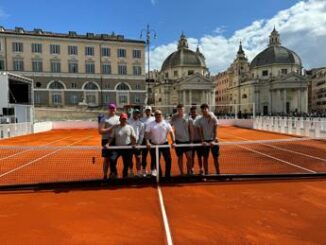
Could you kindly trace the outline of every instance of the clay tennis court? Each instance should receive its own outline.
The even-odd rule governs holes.
[[[326,239],[324,232],[326,217],[326,180],[320,177],[315,179],[262,181],[254,180],[243,181],[172,184],[161,185],[167,219],[171,233],[173,244],[322,244]],[[162,217],[162,211],[156,185],[106,186],[102,188],[68,188],[38,191],[32,190],[0,192],[0,238],[1,244],[45,244],[167,244],[167,236]],[[38,134],[1,140],[0,165],[0,185],[30,184],[40,182],[68,181],[102,178],[102,162],[98,146],[100,139],[95,129],[86,130],[56,130]],[[220,166],[222,174],[263,173],[319,173],[326,172],[326,145],[324,141],[314,140],[286,142],[282,141],[267,143],[261,140],[289,140],[291,136],[231,127],[223,127],[218,130],[221,144]],[[172,175],[178,175],[175,155],[173,150]],[[228,145],[227,142],[245,142],[249,143]],[[262,142],[258,144],[250,143],[257,140]],[[210,171],[215,170],[210,163]]]

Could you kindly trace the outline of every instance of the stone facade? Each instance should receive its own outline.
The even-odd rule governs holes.
[[[144,41],[126,39],[121,35],[98,34],[88,33],[84,35],[79,35],[74,32],[62,34],[47,32],[37,29],[33,31],[26,31],[21,28],[10,30],[0,27],[0,70],[8,71],[33,78],[35,93],[35,104],[42,106],[74,106],[81,104],[95,107],[104,105],[110,102],[115,102],[120,108],[127,104],[143,104],[146,96],[145,83],[145,45]]]
[[[299,56],[294,52],[282,46],[280,42],[280,37],[277,31],[274,29],[270,36],[270,40],[269,47],[264,50],[255,57],[251,63],[249,63],[242,48],[241,43],[236,58],[227,71],[226,76],[228,76],[229,81],[228,95],[230,104],[236,104],[229,113],[238,114],[236,113],[257,114],[262,115],[308,113],[308,94],[307,92],[308,84],[306,79],[302,73],[302,65]]]
[[[322,69],[317,69],[312,72],[310,81],[311,83],[311,112],[314,113],[326,116],[326,68],[320,68]]]
[[[154,91],[155,107],[159,108],[166,114],[171,114],[177,105],[181,103],[188,107],[193,104],[199,105],[203,103],[208,103],[213,109],[215,105],[215,97],[214,93],[215,87],[214,82],[209,78],[209,74],[205,62],[205,58],[198,48],[195,52],[189,49],[186,37],[182,34],[179,41],[178,50],[167,57],[163,63],[159,76],[159,80],[154,87]]]

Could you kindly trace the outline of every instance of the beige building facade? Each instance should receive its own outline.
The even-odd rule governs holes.
[[[145,55],[144,51],[145,43],[140,40],[125,39],[123,35],[107,34],[98,34],[88,33],[82,36],[73,31],[65,34],[46,32],[40,29],[35,29],[31,31],[25,31],[22,27],[11,30],[0,27],[0,70],[8,71],[33,78],[34,82],[35,95],[34,100],[36,105],[45,106],[74,106],[81,104],[97,107],[114,101],[120,108],[127,104],[144,104],[146,92],[145,87]]]
[[[326,68],[321,68],[323,69],[318,69],[313,72],[311,78],[311,112],[316,114],[325,116],[326,114]]]

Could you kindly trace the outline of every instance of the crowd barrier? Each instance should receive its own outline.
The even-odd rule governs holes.
[[[269,131],[288,134],[303,136],[317,138],[322,137],[322,138],[326,137],[326,118],[315,118],[293,117],[266,116],[260,116],[255,118],[253,125],[254,130],[255,129]]]

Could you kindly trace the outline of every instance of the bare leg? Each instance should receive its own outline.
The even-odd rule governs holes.
[[[204,166],[205,174],[208,174],[208,156],[204,156]]]
[[[214,158],[214,162],[216,173],[216,174],[220,174],[219,163],[217,155],[216,157],[212,157]]]
[[[102,178],[107,179],[107,176],[109,168],[109,158],[107,157],[105,158],[103,158],[103,175],[104,177]]]
[[[190,151],[186,152],[187,166],[187,173],[190,174],[191,174],[193,169],[193,164],[192,153],[193,152]]]
[[[178,163],[180,174],[183,175],[184,174],[183,167],[183,155],[182,155],[178,157]]]

